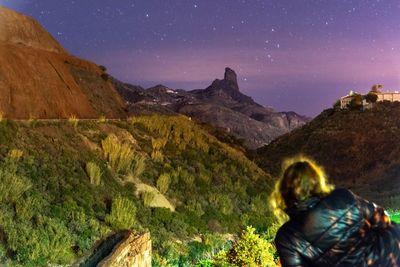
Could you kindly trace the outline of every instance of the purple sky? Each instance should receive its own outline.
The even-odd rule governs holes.
[[[0,0],[0,4],[33,16],[43,24],[62,44],[71,53],[107,66],[110,73],[120,80],[148,87],[161,83],[172,88],[194,89],[207,87],[215,78],[222,78],[225,66],[229,66],[237,72],[241,91],[251,96],[259,103],[283,111],[293,110],[301,114],[314,116],[334,103],[336,99],[353,89],[362,93],[368,91],[373,83],[382,83],[387,90],[400,90],[400,0],[353,1],[349,0],[205,0],[143,0],[139,1],[117,0]]]

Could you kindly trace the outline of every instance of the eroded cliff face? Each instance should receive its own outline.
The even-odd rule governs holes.
[[[113,86],[106,78],[102,70],[95,64],[69,55],[55,39],[48,33],[33,19],[6,8],[0,6],[0,110],[6,118],[18,119],[41,118],[67,118],[73,115],[79,118],[97,118],[102,115],[112,118],[118,118],[126,116],[124,101],[120,97]]]

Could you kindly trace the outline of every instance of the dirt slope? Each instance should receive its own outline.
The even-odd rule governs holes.
[[[301,128],[280,137],[268,145],[258,150],[258,156],[257,160],[260,166],[277,176],[280,171],[280,165],[283,159],[301,153],[312,157],[324,166],[329,177],[336,185],[350,188],[360,194],[378,202],[398,207],[400,206],[400,107],[400,103],[379,103],[372,110],[360,111],[342,111],[326,110],[311,122]]]
[[[54,38],[48,33],[33,19],[6,8],[0,6],[0,111],[8,118],[20,119],[39,118],[67,118],[74,115],[80,118],[96,118],[102,115],[113,118],[126,116],[124,109],[124,102],[117,93],[113,85],[109,82],[101,69],[96,64],[76,58],[68,54]]]

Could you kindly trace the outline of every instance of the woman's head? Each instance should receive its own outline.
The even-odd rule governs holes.
[[[275,214],[276,214],[279,219],[284,220],[287,218],[285,211],[293,207],[297,203],[312,197],[322,197],[332,191],[333,187],[332,185],[327,184],[326,178],[323,169],[316,164],[311,160],[302,156],[297,156],[284,162],[282,170],[282,175],[275,185],[270,201]]]

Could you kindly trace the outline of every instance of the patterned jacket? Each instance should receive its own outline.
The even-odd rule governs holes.
[[[400,226],[390,222],[388,217],[382,208],[357,196],[347,189],[336,189],[324,198],[311,198],[299,204],[288,212],[290,220],[280,228],[275,239],[275,244],[279,254],[282,266],[298,267],[303,266],[327,267],[340,266],[362,267],[371,266],[400,266]]]

